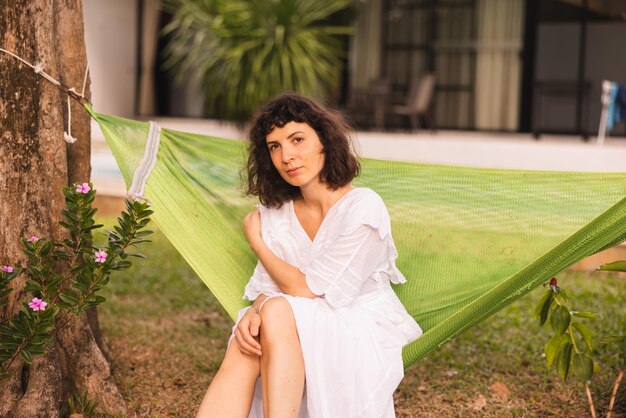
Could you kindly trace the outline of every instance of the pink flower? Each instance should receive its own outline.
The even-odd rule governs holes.
[[[554,277],[550,280],[549,285],[553,292],[555,292],[555,293],[560,291],[560,287],[557,284],[557,279]]]
[[[29,307],[34,311],[44,311],[47,305],[47,302],[35,297],[28,304]]]
[[[85,194],[89,192],[91,189],[91,188],[88,183],[84,183],[76,185],[76,192]]]
[[[4,265],[2,266],[0,266],[0,271],[2,271],[8,273],[12,273],[14,271],[13,267]]]
[[[34,235],[30,237],[27,241],[31,242],[32,243],[36,243],[40,238],[36,236],[34,236]]]
[[[105,262],[107,257],[107,253],[104,251],[97,251],[95,255],[95,262],[99,263],[103,263]]]

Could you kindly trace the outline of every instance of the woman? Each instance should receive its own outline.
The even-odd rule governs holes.
[[[391,234],[390,220],[384,203],[372,189],[352,187],[351,182],[361,168],[351,149],[348,126],[339,115],[296,93],[285,93],[267,103],[256,117],[250,132],[247,193],[258,196],[262,205],[248,214],[244,220],[244,233],[259,261],[245,291],[244,298],[255,302],[240,311],[225,357],[200,406],[199,417],[394,417],[392,394],[403,377],[402,347],[422,334],[420,327],[407,313],[390,286],[390,282],[398,284],[407,281],[394,265],[397,254]]]

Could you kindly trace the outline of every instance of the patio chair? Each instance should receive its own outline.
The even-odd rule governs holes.
[[[391,84],[389,80],[385,79],[373,79],[366,88],[354,90],[350,96],[349,102],[345,110],[351,116],[351,120],[361,128],[367,127],[369,128],[373,127],[380,130],[384,129],[385,119],[385,114],[388,108],[388,103],[391,91]]]
[[[428,73],[417,79],[413,79],[409,86],[409,94],[404,105],[396,105],[391,108],[391,114],[407,115],[410,121],[412,130],[417,130],[419,127],[419,117],[423,118],[426,124],[431,130],[435,129],[431,112],[431,105],[435,83],[435,77],[433,73]]]
[[[391,91],[391,82],[387,79],[375,79],[370,84],[368,90],[368,95],[373,104],[373,110],[375,123],[375,127],[380,130],[384,129],[385,113],[387,108],[387,104]]]

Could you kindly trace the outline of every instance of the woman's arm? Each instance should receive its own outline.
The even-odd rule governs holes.
[[[267,271],[283,293],[294,296],[300,296],[314,298],[319,296],[311,292],[306,283],[305,275],[297,268],[284,261],[275,255],[262,239],[258,239],[249,244]]]
[[[284,261],[274,254],[272,250],[266,245],[261,236],[261,225],[259,209],[257,208],[248,214],[244,220],[244,232],[251,248],[281,291],[286,294],[294,296],[300,296],[312,298],[319,296],[311,292],[306,283],[305,275],[297,268]],[[255,304],[259,299],[258,297]]]

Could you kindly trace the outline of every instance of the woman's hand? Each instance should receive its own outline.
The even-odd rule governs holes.
[[[243,227],[246,238],[250,246],[253,250],[259,242],[262,242],[262,238],[261,231],[262,231],[261,224],[260,212],[258,208],[256,208],[247,214],[243,221]]]
[[[255,307],[251,307],[244,315],[244,316],[240,321],[234,332],[235,338],[239,349],[243,354],[261,356],[261,347],[258,340],[261,322],[261,318]]]

